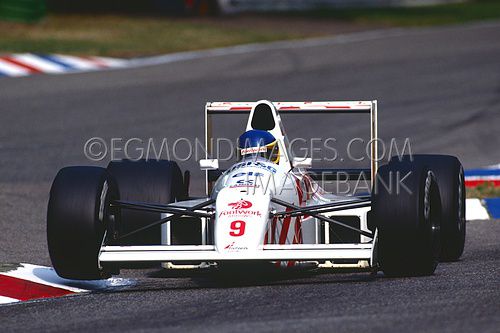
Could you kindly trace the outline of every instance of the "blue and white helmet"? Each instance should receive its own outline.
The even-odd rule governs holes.
[[[238,140],[238,149],[239,155],[243,158],[250,156],[259,156],[264,158],[272,162],[277,164],[280,158],[279,149],[276,138],[270,133],[266,131],[262,130],[249,130],[241,135]]]

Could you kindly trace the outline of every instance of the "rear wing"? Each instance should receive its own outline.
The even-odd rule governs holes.
[[[377,108],[377,101],[335,101],[313,102],[272,102],[268,101],[246,102],[207,102],[205,108],[205,151],[207,160],[212,152],[212,115],[248,114],[253,116],[257,105],[262,104],[266,104],[272,106],[277,127],[282,128],[281,121],[279,115],[284,114],[290,115],[297,114],[320,114],[324,115],[333,113],[340,114],[366,114],[370,116],[370,148],[371,152],[370,171],[372,181],[373,183],[378,166],[377,160],[378,152]],[[208,169],[206,171],[206,187],[207,195],[210,195],[210,182]],[[247,130],[251,120],[249,119]]]
[[[376,106],[377,101],[357,101],[339,102],[328,101],[324,102],[271,102],[279,112],[293,111],[295,113],[326,113],[330,112],[335,113],[370,113],[374,105]],[[249,113],[258,102],[208,102],[206,105],[206,114],[225,114],[229,112],[234,114],[237,113]]]

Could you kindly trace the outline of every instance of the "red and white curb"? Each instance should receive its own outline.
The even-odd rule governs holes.
[[[483,205],[483,201],[481,199],[473,198],[469,198],[471,199],[466,199],[466,220],[485,220],[490,219],[487,208]]]
[[[99,290],[103,290],[111,288],[131,285],[135,283],[133,280],[120,278],[112,278],[105,280],[84,281],[78,280],[70,280],[59,277],[53,268],[29,264],[21,264],[14,267],[10,270],[0,272],[0,304],[56,297]]]
[[[500,218],[498,211],[499,211],[500,207],[498,206],[500,202],[498,198],[488,199],[466,199],[466,220],[484,220],[492,218]],[[465,173],[465,184],[467,188],[473,188],[485,183],[489,183],[496,187],[500,185],[500,164],[485,168],[466,170]]]
[[[104,57],[80,57],[67,55],[53,54],[40,54],[24,53],[22,54],[13,54],[0,56],[0,77],[4,76],[9,77],[18,77],[41,73],[54,74],[60,74],[76,72],[94,71],[106,69],[119,68],[127,67],[128,60]]]

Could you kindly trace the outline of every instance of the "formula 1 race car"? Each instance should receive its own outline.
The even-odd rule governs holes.
[[[442,155],[409,155],[395,156],[385,165],[378,167],[376,158],[371,158],[370,169],[312,169],[310,159],[292,157],[280,114],[303,114],[319,116],[341,113],[366,114],[370,116],[371,156],[377,156],[377,101],[325,102],[208,102],[205,109],[205,158],[199,161],[206,175],[206,197],[192,198],[188,196],[189,172],[182,173],[176,162],[163,160],[113,161],[105,168],[84,166],[63,168],[58,173],[51,188],[47,219],[48,246],[53,266],[61,277],[73,279],[101,279],[119,273],[120,268],[146,263],[161,263],[164,268],[215,267],[230,264],[270,263],[279,267],[311,266],[328,268],[353,267],[375,272],[380,270],[389,276],[416,276],[433,274],[438,262],[457,260],[463,252],[465,236],[465,194],[463,168],[457,157]],[[209,158],[212,151],[212,117],[217,114],[227,116],[234,114],[249,114],[245,132],[238,140],[239,161],[226,170],[219,170],[218,160]],[[372,193],[344,196],[329,193],[318,184],[320,180],[339,181],[339,177],[351,179],[367,178],[370,183]]]

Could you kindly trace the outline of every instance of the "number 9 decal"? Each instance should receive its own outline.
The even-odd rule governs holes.
[[[231,231],[229,233],[230,236],[232,236],[236,237],[241,236],[245,233],[245,229],[246,223],[245,221],[237,220],[232,222],[231,221],[230,227]]]

